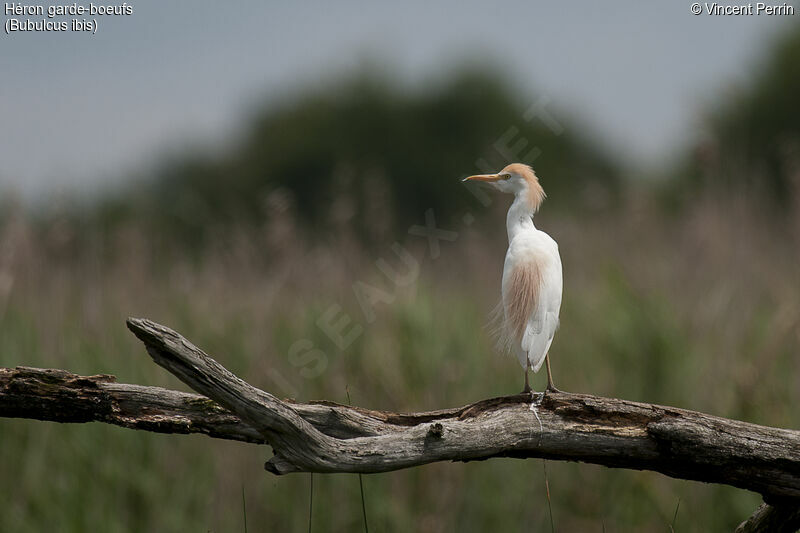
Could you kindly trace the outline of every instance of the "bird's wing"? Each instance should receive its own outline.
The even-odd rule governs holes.
[[[562,276],[560,259],[556,248],[554,253],[549,253],[546,260],[540,262],[541,285],[536,308],[529,315],[521,344],[523,349],[528,355],[528,359],[534,372],[538,372],[544,361],[558,327],[562,292]]]

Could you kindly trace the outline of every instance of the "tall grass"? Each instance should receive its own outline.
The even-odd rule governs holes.
[[[419,280],[397,290],[374,265],[378,257],[397,262],[389,249],[362,250],[344,231],[325,243],[304,244],[289,215],[258,230],[225,230],[208,249],[185,252],[154,245],[144,227],[130,226],[113,235],[77,235],[65,220],[35,228],[21,212],[6,217],[0,227],[0,366],[62,367],[80,373],[113,373],[122,381],[186,389],[151,361],[123,325],[126,316],[147,316],[179,330],[248,381],[280,396],[344,401],[347,386],[362,406],[405,411],[440,408],[519,391],[523,373],[514,360],[496,355],[484,324],[498,296],[505,241],[502,214],[484,212],[454,243],[442,243],[441,257],[431,260],[425,240],[409,237],[406,247],[420,262]],[[798,427],[800,328],[799,230],[776,223],[734,194],[728,199],[701,198],[680,215],[662,215],[647,202],[631,201],[615,213],[537,216],[537,225],[557,238],[566,270],[562,323],[552,350],[555,379],[562,389],[679,406],[770,425]],[[241,531],[242,491],[248,494],[247,520],[254,529],[297,531],[308,528],[308,477],[272,477],[262,470],[270,449],[194,436],[164,436],[96,424],[71,426],[20,420],[0,420],[0,531]],[[435,464],[399,472],[369,476],[368,518],[375,531],[424,531],[548,530],[550,521],[542,469],[537,461],[499,459],[465,464]],[[553,516],[560,531],[663,531],[674,521],[675,501],[681,501],[681,531],[728,531],[758,506],[758,496],[730,488],[676,480],[654,474],[551,461],[547,469]],[[352,475],[317,475],[314,481],[314,529],[336,531],[359,530],[363,522],[358,482]],[[334,303],[364,332],[342,351],[316,323]],[[376,305],[375,320],[369,323],[350,288],[360,279],[393,295],[392,303]],[[309,339],[327,358],[323,373],[310,376],[288,353],[297,339]],[[533,382],[540,390],[545,385],[541,374]]]

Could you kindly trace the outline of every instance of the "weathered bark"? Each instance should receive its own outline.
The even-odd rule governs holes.
[[[156,387],[117,383],[115,376],[105,375],[82,376],[60,369],[41,369],[21,366],[14,368],[0,368],[0,418],[20,418],[67,423],[102,422],[128,428],[168,434],[204,434],[217,438],[265,445],[266,440],[260,433],[245,423],[240,418],[205,396]],[[322,401],[303,404],[284,399],[304,418],[321,431],[338,438],[373,435],[388,431],[386,421],[396,421],[399,425],[417,415],[403,415],[373,411]],[[433,412],[444,413],[457,410]]]
[[[262,444],[266,441],[259,433],[244,423],[236,416],[204,396],[153,387],[116,383],[114,376],[106,375],[81,376],[62,370],[19,367],[15,368],[0,368],[0,417],[32,419],[67,423],[102,422],[129,428],[164,433],[201,433],[214,437]]]
[[[383,412],[325,402],[304,404],[281,400],[242,381],[174,331],[144,319],[129,319],[128,326],[144,343],[153,360],[203,396],[150,387],[114,383],[113,376],[78,376],[62,370],[0,369],[0,416],[71,422],[99,421],[131,428],[168,433],[203,433],[213,437],[256,443],[268,442],[275,452],[265,468],[276,475],[292,472],[384,472],[443,460],[464,461],[506,457],[580,461],[614,467],[652,470],[677,478],[728,484],[762,494],[769,504],[740,526],[742,531],[765,531],[763,524],[788,523],[797,518],[796,503],[800,497],[800,431],[766,427],[675,408],[579,394],[555,393],[536,398],[536,413],[531,408],[531,396],[523,394],[486,400],[462,407],[412,414]]]

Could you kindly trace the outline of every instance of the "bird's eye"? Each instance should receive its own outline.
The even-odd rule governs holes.
[[[504,179],[509,179],[511,178],[511,174],[505,174],[504,177]]]

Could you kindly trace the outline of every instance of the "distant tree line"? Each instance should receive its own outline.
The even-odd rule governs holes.
[[[577,122],[539,94],[516,90],[505,82],[508,77],[488,69],[471,68],[458,72],[444,81],[413,88],[370,71],[319,87],[306,87],[290,97],[271,101],[255,111],[237,143],[222,155],[210,155],[199,150],[179,154],[162,163],[145,181],[138,181],[77,210],[75,218],[85,227],[108,229],[129,221],[151,225],[162,238],[195,243],[226,225],[268,224],[276,214],[287,213],[311,234],[325,236],[325,229],[347,227],[364,242],[383,241],[421,220],[426,209],[433,208],[440,222],[480,207],[478,200],[458,181],[463,175],[500,168],[512,160],[532,163],[548,195],[547,209],[593,210],[614,207],[624,186],[622,155],[607,153]],[[720,94],[704,119],[706,136],[669,171],[664,185],[681,204],[698,187],[742,187],[774,205],[798,208],[800,202],[800,31],[799,27],[785,33],[741,87],[718,86]],[[536,106],[543,106],[546,115],[536,116]]]

